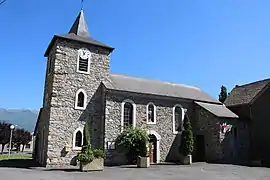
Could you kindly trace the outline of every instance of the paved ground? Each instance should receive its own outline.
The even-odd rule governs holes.
[[[0,179],[4,179],[11,180],[15,179],[26,180],[94,180],[102,180],[106,179],[115,180],[162,180],[175,180],[173,179],[182,180],[270,180],[270,169],[266,168],[254,167],[249,167],[229,165],[212,164],[200,163],[196,163],[191,166],[169,165],[160,165],[152,166],[147,169],[142,169],[130,167],[106,167],[103,172],[84,173],[73,171],[50,170],[34,169],[12,168],[0,168]]]

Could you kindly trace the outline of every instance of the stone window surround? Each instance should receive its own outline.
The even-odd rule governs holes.
[[[149,102],[146,107],[146,114],[147,118],[146,116],[147,120],[147,122],[146,120],[147,124],[156,124],[156,107],[154,103],[150,102]],[[149,105],[153,105],[154,109],[154,122],[151,122],[151,120],[149,120],[148,111],[148,109]]]
[[[175,126],[175,109],[176,107],[180,107],[182,111],[182,122],[184,119],[185,112],[188,111],[181,106],[183,105],[177,104],[175,106],[174,104],[173,111],[173,124],[172,122],[173,126],[173,134],[180,134],[183,132],[181,131],[182,132],[176,131]],[[182,125],[183,126],[183,122]],[[183,129],[183,127],[181,128]]]
[[[121,104],[121,132],[123,132],[124,128],[124,106],[126,102],[127,104],[127,102],[132,104],[133,108],[133,120],[132,118],[133,122],[133,127],[136,127],[136,104],[134,103],[135,102],[129,99],[125,99]]]
[[[85,48],[82,48],[78,50],[77,57],[77,68],[76,69],[77,73],[88,74],[90,74],[90,61],[91,53],[89,56],[87,59],[88,59],[88,68],[86,72],[84,71],[80,71],[79,68],[79,61],[81,57],[81,53],[83,52],[87,52],[90,53],[90,51],[89,50]]]
[[[80,110],[85,110],[86,108],[87,99],[87,95],[85,91],[83,89],[79,89],[76,93],[75,98],[75,109]],[[84,95],[84,106],[83,107],[79,107],[78,104],[78,96],[81,91]]]
[[[77,128],[73,133],[73,134],[72,149],[77,151],[78,149],[78,151],[82,149],[82,147],[79,147],[75,146],[76,140],[76,135],[78,131],[80,131],[82,135],[82,142],[81,140],[83,146],[83,128],[81,127],[79,128]]]

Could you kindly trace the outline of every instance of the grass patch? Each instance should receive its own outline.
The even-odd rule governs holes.
[[[27,154],[11,154],[9,158],[9,155],[5,154],[6,155],[0,155],[0,161],[5,160],[21,160],[28,159],[32,159],[32,156]]]

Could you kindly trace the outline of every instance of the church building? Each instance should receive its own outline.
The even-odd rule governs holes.
[[[191,121],[194,137],[194,144],[193,161],[211,161],[220,162],[245,161],[248,157],[248,133],[245,123],[238,119],[238,116],[228,109],[221,103],[197,87],[134,77],[118,74],[110,73],[110,54],[113,53],[113,48],[94,39],[89,35],[87,23],[86,25],[83,9],[77,17],[71,28],[67,34],[54,35],[45,53],[47,60],[47,65],[44,90],[43,105],[40,110],[34,133],[35,139],[34,157],[40,165],[49,167],[56,166],[66,166],[75,164],[75,157],[82,147],[84,123],[89,123],[92,147],[104,149],[105,156],[105,165],[119,165],[125,163],[126,158],[115,149],[115,140],[124,129],[129,126],[145,128],[149,134],[151,147],[151,163],[174,162],[179,160],[178,148],[180,144],[184,118],[188,116]]]

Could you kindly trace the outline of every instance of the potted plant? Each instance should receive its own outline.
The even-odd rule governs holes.
[[[136,127],[136,128],[131,127],[124,130],[116,140],[116,147],[125,153],[126,156],[129,161],[132,162],[136,161],[138,167],[146,168],[150,166],[150,159],[148,155],[147,157],[147,147],[149,140],[148,136],[146,131],[142,129]]]
[[[184,129],[181,136],[181,143],[179,149],[181,156],[181,160],[183,164],[188,165],[192,164],[192,155],[191,155],[193,151],[193,145],[194,143],[192,129],[191,125],[190,120],[187,114],[185,116],[184,123],[183,125]]]
[[[80,165],[80,170],[83,171],[102,171],[104,168],[104,155],[103,150],[99,149],[94,149],[94,151],[91,147],[90,140],[90,136],[88,126],[88,125],[86,122],[84,129],[84,145],[82,149],[82,151],[77,154],[77,161],[79,161]]]

